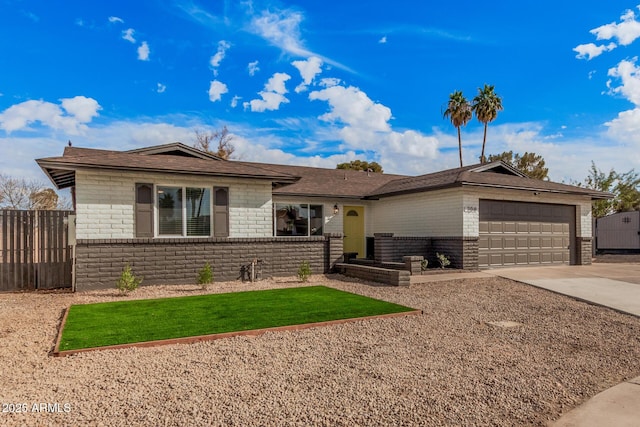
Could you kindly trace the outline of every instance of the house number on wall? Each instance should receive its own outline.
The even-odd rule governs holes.
[[[477,212],[478,208],[474,206],[467,206],[463,208],[463,211],[466,213],[473,213]]]

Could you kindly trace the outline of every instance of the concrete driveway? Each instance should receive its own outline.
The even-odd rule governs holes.
[[[507,278],[518,281],[566,295],[640,317],[640,263],[597,263],[592,265],[578,266],[570,266],[566,265],[534,267],[502,268],[483,271],[484,273]]]

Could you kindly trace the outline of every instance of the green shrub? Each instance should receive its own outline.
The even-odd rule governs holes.
[[[312,273],[311,272],[310,266],[308,261],[303,261],[300,265],[297,273],[298,277],[301,282],[307,282],[309,277]]]
[[[436,253],[437,257],[442,269],[443,269],[450,265],[451,263],[447,256],[444,254]]]
[[[429,260],[425,259],[421,261],[421,271],[426,271],[428,267],[428,261]]]
[[[214,279],[213,273],[211,265],[207,262],[204,266],[198,273],[197,282],[201,287],[202,289],[206,290],[209,284],[213,283]]]
[[[125,294],[138,288],[138,287],[142,281],[142,278],[138,278],[132,273],[130,265],[127,263],[120,277],[116,283],[116,287],[121,294]]]

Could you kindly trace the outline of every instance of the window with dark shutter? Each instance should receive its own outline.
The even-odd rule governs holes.
[[[153,217],[154,215],[153,190],[153,184],[147,184],[141,183],[136,185],[135,223],[136,237],[154,237]]]
[[[228,188],[224,187],[214,187],[214,237],[229,237],[229,199]]]

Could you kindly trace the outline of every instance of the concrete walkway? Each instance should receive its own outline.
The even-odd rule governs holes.
[[[511,268],[486,270],[485,273],[506,278],[525,283],[596,304],[612,308],[616,310],[640,317],[640,264],[594,264],[587,266],[558,266]],[[623,427],[640,426],[640,376],[632,380],[624,382],[602,392],[590,399],[582,405],[565,414],[558,420],[550,425],[556,427],[583,427],[610,426]]]

